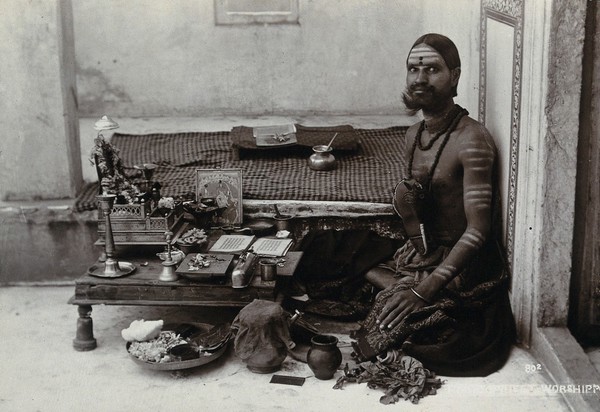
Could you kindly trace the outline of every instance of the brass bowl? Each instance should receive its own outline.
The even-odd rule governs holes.
[[[176,249],[172,249],[171,254],[171,258],[174,262],[178,263],[182,261],[185,258],[186,254],[181,250]],[[162,261],[166,260],[168,256],[168,252],[167,251],[163,251],[156,254]]]

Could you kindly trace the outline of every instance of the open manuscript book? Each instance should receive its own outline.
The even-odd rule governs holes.
[[[294,124],[286,124],[284,125],[262,126],[253,128],[253,135],[256,140],[256,147],[273,146],[282,146],[295,144],[297,143],[296,128]]]
[[[210,252],[231,253],[235,254],[244,252],[251,249],[253,253],[259,256],[263,256],[280,257],[285,256],[291,246],[293,240],[289,238],[282,239],[276,238],[260,238],[256,239],[256,236],[242,235],[222,235],[210,249]]]

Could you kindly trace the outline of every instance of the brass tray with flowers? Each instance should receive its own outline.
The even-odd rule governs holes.
[[[172,371],[192,368],[212,362],[222,356],[226,350],[231,336],[231,328],[229,323],[214,325],[203,323],[192,323],[170,324],[164,325],[162,320],[152,321],[136,320],[126,329],[122,330],[122,336],[127,341],[126,349],[131,360],[142,367],[153,370],[165,370]]]

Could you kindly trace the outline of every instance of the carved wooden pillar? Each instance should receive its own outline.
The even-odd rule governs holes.
[[[92,305],[78,305],[78,311],[79,317],[77,321],[76,337],[73,341],[73,346],[75,350],[82,351],[87,351],[95,349],[97,345],[96,339],[94,338],[93,331],[93,322],[91,317],[92,309]]]

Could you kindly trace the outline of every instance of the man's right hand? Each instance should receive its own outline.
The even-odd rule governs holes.
[[[392,329],[396,326],[409,314],[425,306],[426,304],[423,300],[418,297],[409,289],[399,291],[390,296],[380,314],[377,321],[379,324],[380,329]]]

